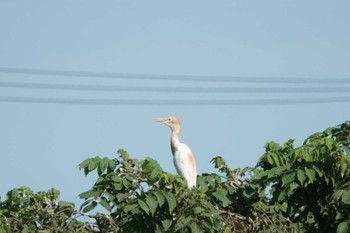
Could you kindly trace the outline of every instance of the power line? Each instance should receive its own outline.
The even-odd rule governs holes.
[[[63,84],[34,83],[12,82],[8,82],[0,81],[0,87],[15,88],[42,89],[47,89],[75,91],[110,91],[133,92],[152,92],[193,93],[231,93],[229,94],[238,93],[332,93],[349,92],[349,87],[333,87],[335,86],[327,87],[261,87],[257,88],[245,87],[192,87],[184,86],[180,87],[164,86],[138,86],[94,85],[85,85]]]
[[[149,100],[113,99],[88,99],[66,98],[51,98],[29,97],[20,97],[0,96],[0,102],[17,103],[27,103],[50,104],[67,104],[90,105],[128,105],[126,106],[135,105],[158,106],[209,106],[242,105],[259,105],[302,104],[316,104],[335,103],[350,102],[350,96],[340,97],[316,98],[306,98],[278,99],[237,99],[215,100]]]
[[[203,82],[229,82],[252,83],[293,83],[298,84],[302,83],[321,84],[350,84],[350,78],[294,78],[281,77],[277,78],[267,77],[242,77],[234,76],[236,77],[222,76],[212,76],[178,75],[170,75],[148,74],[115,73],[109,72],[95,72],[75,71],[59,70],[37,69],[16,68],[4,67],[0,67],[0,72],[3,73],[20,74],[31,75],[54,76],[84,77],[99,78],[127,79],[132,80],[142,80],[165,81],[180,81]]]

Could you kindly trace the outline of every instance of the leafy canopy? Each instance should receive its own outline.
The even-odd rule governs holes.
[[[78,196],[85,200],[78,211],[71,202],[58,201],[60,191],[53,189],[43,192],[34,193],[25,186],[8,192],[5,201],[0,202],[0,233],[13,232],[219,232],[350,232],[350,226],[350,121],[312,135],[299,147],[295,147],[292,139],[281,145],[274,142],[266,143],[265,151],[254,168],[230,169],[222,157],[215,157],[211,161],[218,172],[211,174],[202,174],[197,177],[197,187],[191,190],[187,188],[186,182],[182,177],[164,172],[157,161],[148,157],[141,160],[132,159],[126,151],[119,150],[117,159],[95,157],[84,160],[79,166],[86,176],[95,171],[98,177],[91,189],[83,192]],[[91,213],[98,205],[106,211],[102,213]],[[85,223],[79,220],[80,215],[93,220]]]

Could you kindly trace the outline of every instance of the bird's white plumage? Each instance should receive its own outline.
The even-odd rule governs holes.
[[[180,143],[175,150],[173,160],[176,170],[180,176],[183,176],[186,180],[188,184],[188,187],[195,187],[196,185],[196,175],[197,173],[196,168],[194,162],[194,158],[192,153],[188,146],[184,144]]]
[[[173,155],[173,161],[178,174],[186,179],[188,188],[192,188],[196,186],[196,178],[197,174],[196,165],[195,159],[191,151],[188,146],[184,144],[179,141],[180,123],[179,119],[175,116],[171,116],[166,118],[157,118],[156,121],[161,122],[165,124],[170,127],[172,131],[171,138],[171,148]]]

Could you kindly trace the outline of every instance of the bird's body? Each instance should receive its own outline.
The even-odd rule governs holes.
[[[188,146],[180,142],[179,138],[180,126],[180,122],[176,116],[172,116],[167,118],[157,118],[157,122],[162,122],[170,127],[172,131],[171,138],[171,148],[173,156],[173,161],[178,174],[186,179],[188,188],[196,187],[196,179],[197,173],[195,159],[192,152]]]

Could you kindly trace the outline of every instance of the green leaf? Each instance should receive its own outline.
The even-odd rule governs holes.
[[[350,230],[350,222],[348,221],[344,221],[346,222],[342,222],[338,225],[337,229],[337,233],[348,233]]]
[[[83,207],[83,212],[85,213],[89,212],[94,209],[97,205],[98,203],[96,201],[92,201],[91,204],[87,205],[84,209]]]
[[[51,202],[52,200],[52,202],[59,198],[60,192],[60,191],[53,188],[52,188],[47,191],[47,195]]]
[[[129,159],[129,155],[125,150],[121,149],[120,149],[116,152],[121,155],[119,156],[125,161]]]
[[[86,159],[81,163],[78,165],[80,170],[85,168],[86,167],[87,167],[90,162],[91,159],[89,158],[87,159]]]
[[[290,173],[288,174],[283,176],[282,179],[282,186],[286,186],[285,185],[290,183],[294,181],[295,179],[295,173],[293,172],[294,173]]]
[[[188,227],[193,220],[193,218],[191,217],[187,217],[183,215],[181,215],[178,219],[175,224],[175,232],[179,232],[178,231],[182,232],[184,231],[180,231],[184,228]]]
[[[123,179],[122,184],[123,182],[123,186],[127,189],[129,189],[132,185],[130,181],[126,179]]]
[[[151,213],[150,212],[150,210],[147,204],[143,201],[139,199],[137,200],[139,205],[146,213],[147,214]]]
[[[209,189],[208,185],[205,181],[205,178],[202,176],[198,176],[197,181],[197,186],[200,192],[203,193],[207,192]]]
[[[165,197],[161,191],[156,191],[152,193],[156,196],[158,204],[160,207],[164,205],[165,201]]]
[[[348,204],[350,204],[350,190],[346,190],[342,195],[342,199],[341,199],[343,203]]]
[[[283,202],[283,203],[284,204],[280,205],[280,209],[282,212],[286,212],[288,207],[288,206],[287,202]]]
[[[92,197],[97,198],[102,192],[103,191],[95,190],[91,190],[84,192],[80,194],[79,195],[80,198],[83,199],[87,199]]]
[[[80,207],[80,211],[82,211],[83,208],[92,202],[92,199],[89,199],[85,201]]]
[[[203,212],[204,210],[202,207],[198,206],[194,209],[194,214],[197,215]]]
[[[293,182],[289,183],[289,184],[286,190],[286,194],[289,195],[293,194],[297,189],[299,189],[300,186],[299,185],[297,182]]]
[[[335,190],[333,194],[333,199],[337,201],[339,201],[341,198],[345,190],[341,189],[339,190]]]
[[[100,205],[108,211],[111,211],[111,208],[109,204],[105,198],[101,198],[99,202]]]
[[[175,208],[176,208],[177,204],[177,202],[175,196],[171,193],[167,192],[163,192],[163,196],[164,195],[166,200],[168,204],[169,209],[169,213],[172,213]]]
[[[101,176],[104,172],[108,166],[110,160],[109,159],[105,157],[106,158],[104,158],[99,162],[98,167],[98,175]]]
[[[266,156],[267,159],[270,165],[274,165],[274,160],[272,156],[274,155],[270,153],[269,152]]]
[[[97,168],[97,167],[99,163],[100,158],[99,157],[95,157],[96,158],[92,158],[90,161],[90,162],[87,167],[88,167],[89,172],[90,172]]]
[[[58,204],[60,207],[70,207],[74,208],[75,206],[75,204],[71,202],[63,201],[59,201]]]
[[[79,164],[79,169],[84,169],[84,171],[85,175],[86,175],[95,169],[96,169],[99,164],[99,163],[101,159],[100,157],[96,156],[97,157],[87,159],[83,161],[83,162]]]
[[[313,183],[316,177],[316,173],[315,170],[311,169],[310,169],[306,167],[305,170],[305,172],[307,176],[309,179],[309,183]]]
[[[162,225],[164,229],[164,231],[168,231],[171,226],[172,222],[171,220],[167,219],[166,219],[162,221]]]
[[[301,185],[304,185],[305,179],[306,181],[306,176],[304,171],[300,169],[297,169],[297,177]]]
[[[278,143],[274,142],[267,142],[265,146],[266,152],[273,151],[278,151],[278,150],[280,147]]]
[[[115,173],[111,173],[106,176],[114,182],[117,183],[121,183],[123,182],[123,178],[119,176]]]
[[[215,197],[222,202],[223,207],[225,207],[229,205],[230,203],[231,205],[231,201],[227,198],[227,194],[228,194],[227,190],[221,188],[219,189],[213,193],[214,198]]]
[[[108,169],[109,171],[113,171],[116,167],[116,162],[113,160],[109,160],[108,163]]]
[[[154,196],[148,195],[146,198],[146,202],[149,208],[151,215],[154,216],[154,214],[157,208],[158,204],[158,203]]]
[[[348,168],[348,164],[344,161],[345,162],[341,163],[341,177],[344,177],[345,173],[346,172]]]
[[[193,222],[192,224],[191,222],[191,232],[198,233],[203,233],[203,231],[199,226],[197,223]]]
[[[142,170],[142,174],[147,178],[150,184],[152,184],[158,181],[163,171],[159,164],[156,160],[150,159],[152,158],[147,157],[143,162],[141,166]]]
[[[215,168],[219,168],[223,166],[226,166],[226,162],[221,156],[217,156],[215,157],[209,162],[213,163]]]
[[[257,192],[250,186],[249,186],[245,188],[243,192],[243,196],[249,199],[250,198]]]
[[[127,204],[129,205],[125,205],[123,209],[124,209],[124,212],[129,212],[129,211],[133,212],[131,211],[135,209],[140,205],[134,204]]]

